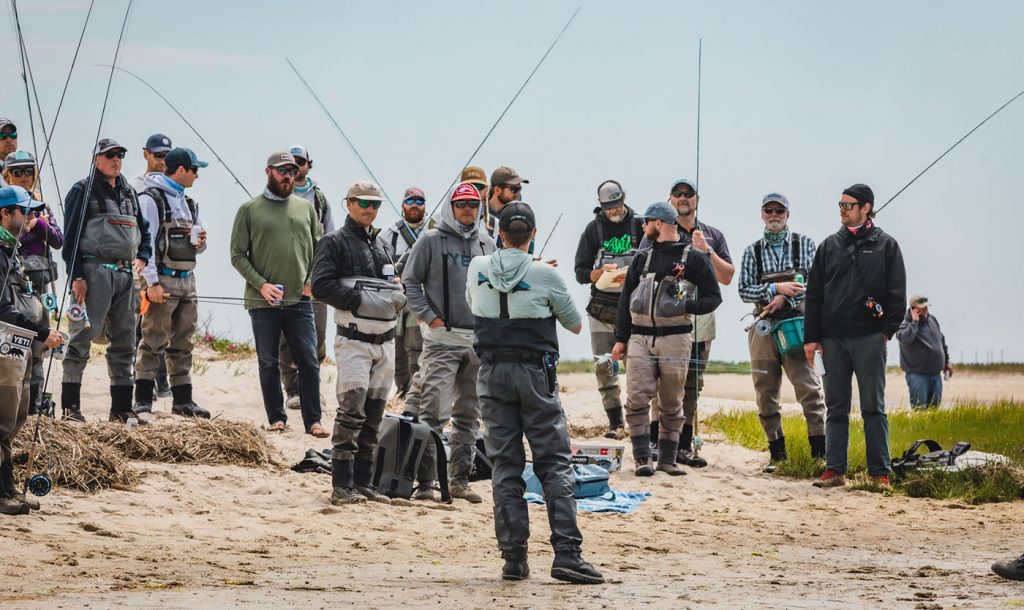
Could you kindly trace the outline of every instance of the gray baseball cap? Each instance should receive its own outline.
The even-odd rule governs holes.
[[[656,202],[649,206],[642,216],[646,220],[659,220],[670,223],[674,223],[677,216],[677,212],[673,206],[666,202]]]
[[[783,206],[786,210],[789,210],[790,206],[787,198],[783,195],[779,193],[769,193],[763,197],[761,206],[763,207],[770,203],[778,203]]]
[[[614,180],[607,180],[598,187],[598,200],[602,208],[609,208],[616,207],[624,203],[625,193],[620,183]]]

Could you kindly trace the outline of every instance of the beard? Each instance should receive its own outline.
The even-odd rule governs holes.
[[[294,186],[294,182],[289,182],[286,186],[283,182],[279,182],[273,178],[270,178],[267,183],[267,187],[270,192],[279,197],[286,198],[292,194]]]
[[[644,234],[650,242],[656,242],[659,235],[659,231],[656,227],[648,225],[644,229]]]
[[[425,215],[425,211],[424,206],[412,206],[405,210],[404,213],[405,220],[411,223],[418,223],[422,221]]]
[[[786,224],[784,221],[776,220],[769,220],[766,224],[766,228],[769,232],[774,233],[779,233],[785,228]]]
[[[603,210],[606,217],[610,222],[617,223],[621,222],[626,216],[626,211],[624,207],[623,208]]]

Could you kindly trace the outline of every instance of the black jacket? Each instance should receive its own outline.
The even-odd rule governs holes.
[[[135,192],[122,175],[118,175],[112,188],[100,173],[93,170],[95,174],[92,185],[92,191],[88,199],[83,195],[90,179],[86,178],[77,182],[66,195],[64,212],[65,222],[64,230],[65,242],[61,251],[71,280],[83,277],[82,265],[84,261],[83,254],[77,247],[81,232],[80,226],[91,216],[90,208],[116,209],[121,214],[134,216],[142,238],[135,257],[147,262],[153,256],[148,222],[143,215]],[[105,207],[99,204],[105,202]]]
[[[586,227],[581,235],[576,253],[574,269],[577,283],[584,285],[591,284],[591,294],[598,292],[590,280],[590,275],[593,270],[598,251],[604,243],[614,238],[619,239],[624,235],[631,235],[633,248],[639,247],[643,234],[640,220],[632,209],[626,206],[626,215],[622,221],[616,223],[609,220],[599,207],[594,210],[595,217]]]
[[[659,281],[669,274],[674,274],[673,269],[680,259],[687,244],[676,242],[657,242],[649,249],[640,251],[636,256],[626,275],[617,310],[616,341],[626,343],[629,339],[632,329],[632,318],[630,310],[631,295],[638,285],[648,256],[653,256],[648,272],[655,274],[655,280]],[[691,248],[685,264],[685,270],[682,277],[696,286],[696,299],[688,299],[686,303],[686,313],[700,315],[711,313],[721,304],[722,298],[718,282],[709,258],[706,254]]]
[[[15,272],[11,267],[11,260],[15,253],[9,248],[0,245],[0,286],[4,285],[4,278],[8,278],[6,289],[0,295],[0,321],[17,326],[35,332],[39,341],[45,341],[49,334],[49,327],[30,318],[15,308],[14,292],[21,289],[16,284],[15,278],[7,276]]]
[[[874,225],[853,235],[845,226],[819,244],[809,275],[805,303],[805,342],[818,343],[825,337],[863,336],[880,332],[891,339],[904,319],[906,304],[906,273],[902,255],[897,241]],[[865,304],[870,295],[883,307],[883,315],[877,319]]]
[[[359,291],[341,285],[340,278],[357,276],[383,279],[383,265],[393,263],[393,253],[389,245],[379,236],[380,230],[374,229],[368,232],[348,216],[341,228],[324,236],[317,245],[312,270],[312,293],[315,298],[343,311],[355,311],[362,301]]]

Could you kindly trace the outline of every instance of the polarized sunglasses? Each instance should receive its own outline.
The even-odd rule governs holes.
[[[860,204],[856,202],[852,203],[850,203],[842,201],[838,202],[839,207],[847,211],[852,210],[853,207]]]
[[[355,201],[361,209],[367,209],[371,207],[375,210],[377,210],[381,207],[382,203],[381,201],[375,201],[360,199],[356,198]]]
[[[112,150],[102,153],[104,157],[110,160],[116,158],[120,159],[124,159],[126,155],[126,151],[122,150]]]
[[[293,177],[297,175],[298,169],[294,167],[282,166],[278,166],[273,169],[281,176],[289,176]]]
[[[763,212],[767,215],[782,215],[787,211],[783,208],[769,208],[765,207],[767,208],[763,208]]]
[[[468,208],[477,209],[480,207],[480,200],[461,200],[459,201],[452,202],[453,206],[457,209],[464,209]]]
[[[25,176],[30,177],[34,177],[36,172],[35,168],[30,167],[28,168],[11,168],[10,172],[13,177],[20,177]]]
[[[15,132],[5,133],[0,133],[0,141],[10,138],[11,139],[16,139],[18,138],[18,134],[15,130]]]
[[[295,156],[295,159],[296,163],[299,167],[303,167],[307,165],[308,161],[307,159],[300,157]]]
[[[168,152],[154,152],[150,154],[157,159],[161,159],[161,160],[166,158],[168,154]]]
[[[421,199],[415,199],[411,198],[404,201],[403,204],[407,205],[418,206],[425,206],[425,200]]]
[[[676,198],[688,198],[686,199],[692,198],[696,195],[695,191],[691,190],[678,190],[672,192],[671,195]]]
[[[522,188],[521,186],[501,185],[500,189],[501,188],[506,188],[510,190],[513,194],[517,194],[521,192]]]

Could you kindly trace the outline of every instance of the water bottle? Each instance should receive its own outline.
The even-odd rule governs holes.
[[[384,279],[390,282],[394,280],[396,275],[395,268],[393,264],[388,263],[383,265],[382,272]]]
[[[820,377],[825,375],[826,371],[823,362],[822,354],[820,350],[815,350],[813,357],[813,367],[814,373]]]

